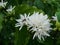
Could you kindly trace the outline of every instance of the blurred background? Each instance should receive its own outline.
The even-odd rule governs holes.
[[[19,14],[22,14],[27,13],[25,14],[31,13],[31,15],[34,11],[39,12],[45,12],[43,13],[48,14],[49,18],[50,18],[56,14],[57,14],[58,20],[60,23],[60,0],[4,0],[4,2],[8,2],[5,8],[0,8],[0,45],[60,45],[60,29],[58,31],[58,29],[53,31],[52,30],[50,34],[51,36],[46,38],[45,41],[41,41],[36,38],[34,40],[32,39],[33,35],[31,32],[27,31],[26,25],[25,27],[24,25],[23,30],[22,28],[20,32],[19,30],[19,26],[17,29],[15,26],[16,22],[17,24],[16,19],[20,18],[19,17]],[[10,15],[6,10],[10,5],[15,6],[16,6]],[[55,26],[56,25],[51,26],[54,28]],[[53,23],[55,24],[54,21]],[[58,25],[60,25],[59,23]],[[58,27],[60,28],[60,26]]]

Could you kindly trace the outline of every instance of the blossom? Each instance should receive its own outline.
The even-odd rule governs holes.
[[[53,21],[57,21],[58,20],[56,15],[51,17],[53,18]]]
[[[28,25],[28,21],[29,13],[28,16],[25,14],[24,15],[20,15],[20,19],[16,19],[17,23],[18,22],[15,26],[16,27],[20,27],[19,30],[21,30],[24,25]]]
[[[30,31],[35,32],[33,36],[33,40],[35,37],[39,37],[37,38],[41,40],[42,38],[44,41],[44,37],[49,36],[50,36],[49,33],[51,29],[50,24],[51,26],[50,20],[49,20],[47,15],[45,15],[42,13],[39,14],[39,12],[35,13],[35,11],[30,17],[29,15],[31,14],[25,15],[27,14],[21,15],[20,14],[20,19],[15,20],[19,23],[16,24],[16,27],[20,27],[19,30],[21,30],[24,25],[27,25],[27,27],[29,30]]]
[[[16,7],[14,6],[15,7],[10,6],[6,11],[8,12],[12,12],[12,10]]]
[[[35,34],[34,34],[33,39],[36,37],[38,37],[41,40],[42,39],[44,40],[44,37],[46,37],[46,36],[50,36],[48,33],[48,32],[50,32],[51,29],[50,27],[51,24],[50,24],[50,20],[49,20],[47,15],[43,15],[43,13],[41,13],[39,14],[39,12],[36,13],[35,12],[29,17],[29,21],[28,22],[29,22],[29,28],[31,28],[30,30],[31,30],[32,32],[35,32]],[[32,27],[32,28],[31,28]]]
[[[3,2],[3,0],[1,0],[0,5],[0,7],[6,8],[5,7],[7,3],[8,2]]]

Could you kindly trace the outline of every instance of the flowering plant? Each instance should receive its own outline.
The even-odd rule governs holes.
[[[22,1],[18,0],[1,0],[0,3],[0,42],[1,44],[0,45],[60,45],[60,34],[59,36],[60,32],[60,5],[59,7],[60,2],[56,0],[50,0],[52,1],[44,0],[20,0]]]

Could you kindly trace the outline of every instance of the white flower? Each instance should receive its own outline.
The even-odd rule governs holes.
[[[15,7],[10,6],[6,11],[8,12],[12,12],[12,10],[16,7],[14,6]]]
[[[55,16],[57,15],[53,16],[52,15],[53,21],[57,21],[57,16]]]
[[[15,27],[20,27],[19,30],[21,30],[23,26],[24,25],[28,25],[28,21],[29,13],[28,16],[25,14],[24,15],[20,15],[20,19],[15,20],[18,22]]]
[[[8,2],[3,2],[3,0],[1,0],[0,5],[0,7],[6,8],[5,7],[7,3]]]
[[[51,24],[50,24],[50,20],[49,20],[47,15],[43,15],[43,13],[39,14],[39,12],[36,13],[35,12],[29,17],[29,21],[28,22],[29,22],[29,27],[28,28],[31,28],[30,30],[32,31],[35,32],[34,36],[33,36],[33,40],[35,37],[38,37],[41,40],[42,39],[44,40],[44,38],[45,36],[51,36],[47,33],[50,32],[50,29],[52,29],[50,27]],[[31,27],[32,27],[32,28]]]
[[[15,20],[19,23],[16,24],[16,27],[20,27],[19,31],[20,30],[21,30],[23,26],[23,25],[27,25],[29,27],[27,28],[31,30],[29,31],[35,32],[33,38],[33,40],[36,36],[37,37],[41,40],[42,38],[44,41],[44,37],[49,36],[51,36],[47,33],[49,33],[51,29],[50,26],[51,25],[50,20],[49,20],[47,15],[43,15],[43,13],[38,14],[40,13],[39,12],[35,13],[35,11],[30,17],[28,13],[28,15],[24,14],[25,15],[20,15],[20,19]]]

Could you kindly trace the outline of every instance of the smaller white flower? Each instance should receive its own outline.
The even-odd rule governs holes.
[[[24,25],[28,25],[28,23],[29,13],[28,15],[24,14],[25,15],[20,15],[20,19],[15,20],[18,22],[15,26],[16,27],[20,27],[19,30],[21,30]]]
[[[7,3],[8,2],[3,2],[3,0],[1,0],[0,5],[0,7],[6,8],[5,7]]]
[[[15,7],[14,5],[14,7],[10,6],[6,11],[8,12],[12,12]]]
[[[52,15],[53,21],[57,21],[57,16],[55,16],[57,15],[53,16]]]

